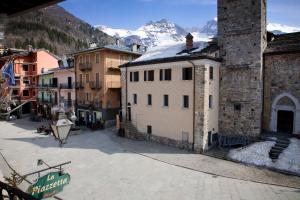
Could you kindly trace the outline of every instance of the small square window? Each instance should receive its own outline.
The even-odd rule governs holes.
[[[214,72],[212,65],[209,69],[209,74],[210,80],[213,80],[213,76]]]
[[[193,72],[192,71],[192,67],[187,67],[189,68],[183,68],[182,71],[182,80],[192,80],[192,76]]]
[[[29,96],[29,90],[23,90],[23,95],[24,97],[27,96],[25,97]]]
[[[137,104],[137,94],[133,94],[133,104]]]
[[[234,110],[237,111],[241,111],[241,104],[240,103],[236,103],[235,105],[234,103]]]
[[[147,101],[149,106],[152,105],[152,95],[150,94],[148,94]]]
[[[147,128],[147,132],[148,134],[152,134],[152,126],[148,125]]]
[[[183,98],[183,107],[185,108],[189,108],[189,96],[188,95],[184,95]]]
[[[169,105],[169,97],[168,99],[169,96],[168,95],[164,95],[164,101],[163,106],[168,107]]]
[[[209,108],[213,108],[213,96],[211,95],[209,95]]]
[[[27,64],[23,64],[22,69],[23,67],[23,71],[28,71],[29,70],[29,66]]]

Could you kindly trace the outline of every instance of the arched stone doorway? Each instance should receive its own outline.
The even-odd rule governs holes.
[[[300,105],[298,99],[296,98],[292,95],[288,93],[282,93],[275,98],[272,104],[271,116],[270,123],[270,130],[276,132],[282,132],[291,133],[295,134],[300,133]]]

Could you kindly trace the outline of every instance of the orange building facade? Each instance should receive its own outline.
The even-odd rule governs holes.
[[[16,106],[26,102],[29,102],[22,106],[22,113],[16,113],[17,115],[30,113],[36,109],[36,99],[38,91],[38,75],[44,71],[58,67],[58,59],[60,59],[46,50],[32,50],[30,47],[28,50],[15,53],[11,55],[0,58],[3,64],[9,60],[13,60],[14,66],[14,72],[16,83],[15,85],[10,87],[12,91],[12,99],[18,102]]]
[[[120,109],[121,105],[121,75],[119,66],[137,58],[141,55],[141,51],[137,48],[131,48],[118,45],[107,45],[107,46],[91,48],[80,52],[74,53],[75,65],[76,89],[76,111],[77,119],[79,124],[89,126],[92,128],[98,128],[105,122],[113,121]]]

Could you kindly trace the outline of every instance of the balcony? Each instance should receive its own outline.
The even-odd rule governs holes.
[[[90,63],[79,63],[79,70],[83,71],[87,71],[92,69],[92,64]]]
[[[107,61],[106,64],[106,68],[107,66],[108,70],[115,71],[120,71],[120,68],[119,67],[121,63],[119,62],[121,61]]]
[[[60,83],[60,87],[59,85],[60,89],[74,89],[74,85],[76,85],[74,83],[68,84],[70,83],[62,83],[61,85]]]
[[[50,84],[47,86],[50,88],[58,88],[58,84],[57,83],[53,84],[54,83]]]
[[[76,82],[75,87],[76,85],[76,89],[84,89],[84,85],[83,82]]]
[[[121,82],[117,81],[110,81],[106,82],[106,84],[107,88],[112,89],[116,89],[121,88]]]
[[[96,90],[100,90],[101,88],[101,83],[99,82],[94,81],[90,81],[89,84],[91,89]]]

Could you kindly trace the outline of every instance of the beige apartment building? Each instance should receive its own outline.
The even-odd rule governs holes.
[[[132,60],[138,58],[141,54],[138,44],[131,47],[122,46],[117,40],[116,44],[97,47],[96,45],[92,46],[88,49],[74,53],[75,67],[76,91],[76,112],[79,125],[85,125],[94,128],[99,128],[103,122],[108,123],[115,119],[116,115],[120,111],[121,93],[120,71],[119,66]]]
[[[200,51],[202,43],[193,43],[193,38],[188,34],[186,44],[176,45],[167,47],[155,48],[151,50],[136,60],[125,65],[121,66],[122,82],[122,101],[123,125],[125,129],[125,135],[130,138],[143,139],[147,139],[173,146],[196,150],[197,151],[204,151],[213,145],[215,136],[218,132],[219,98],[219,63],[215,54],[216,50],[210,47]]]

